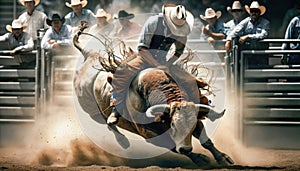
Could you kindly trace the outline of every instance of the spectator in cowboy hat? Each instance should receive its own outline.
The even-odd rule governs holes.
[[[29,33],[22,31],[28,27],[24,24],[22,24],[20,20],[15,19],[14,21],[13,19],[12,25],[6,25],[6,28],[9,33],[3,34],[5,35],[0,36],[0,42],[8,42],[9,50],[11,50],[9,54],[14,55],[19,52],[31,51],[34,47],[34,43],[32,38]]]
[[[41,44],[42,48],[46,49],[47,50],[53,50],[57,52],[62,52],[64,48],[72,47],[72,42],[73,30],[71,26],[64,24],[64,20],[66,20],[58,14],[53,14],[51,18],[47,18],[47,23],[50,27],[51,26],[46,32],[43,38],[42,39]]]
[[[65,24],[71,25],[73,27],[77,27],[81,25],[83,21],[84,22],[87,22],[90,27],[96,23],[96,20],[92,11],[88,9],[84,9],[84,8],[87,4],[88,3],[87,0],[71,0],[71,3],[67,2],[65,3],[67,7],[72,8],[73,11],[69,13],[65,16]]]
[[[282,34],[283,37],[285,34],[286,29],[288,26],[291,20],[295,17],[300,15],[300,0],[295,0],[292,8],[288,9],[285,14],[282,20],[281,26],[279,30],[280,34]]]
[[[96,14],[95,17],[97,20],[97,24],[93,25],[90,29],[90,32],[98,35],[99,34],[104,35],[108,35],[112,34],[114,27],[114,25],[109,23],[108,21],[111,19],[111,14],[106,12],[104,9],[98,9]]]
[[[300,26],[299,28],[300,22],[300,15],[298,15],[291,20],[287,28],[286,27],[285,37],[283,38],[288,39],[300,39]],[[282,62],[283,64],[294,65],[300,65],[300,55],[299,53],[296,53],[292,54],[284,55]],[[284,50],[300,50],[300,44],[298,43],[283,43],[282,48]],[[298,80],[300,80],[299,77]]]
[[[219,11],[215,12],[215,10],[211,8],[207,8],[205,12],[205,15],[200,15],[200,18],[208,23],[207,25],[202,27],[202,31],[201,38],[208,41],[209,43],[214,44],[215,44],[215,40],[222,40],[222,39],[226,38],[225,24],[220,20],[218,19],[220,18],[222,14],[221,11]]]
[[[26,7],[26,12],[22,13],[19,17],[18,19],[22,24],[26,24],[27,26],[27,27],[24,31],[29,33],[32,37],[35,43],[36,46],[37,42],[37,30],[42,29],[46,29],[50,27],[46,24],[47,15],[42,12],[37,10],[36,11],[36,7],[40,2],[40,0],[20,0],[20,3],[24,6]]]
[[[249,49],[254,50],[263,49],[267,49],[268,47],[267,45],[257,41],[267,38],[269,34],[270,28],[270,22],[266,19],[261,16],[265,14],[266,10],[265,6],[261,6],[257,1],[253,1],[250,6],[246,5],[245,4],[245,8],[247,12],[250,16],[241,21],[231,32],[227,37],[225,45],[225,50],[226,48],[227,53],[229,53],[231,48],[231,43],[233,39],[237,39],[237,42],[239,46],[239,49]],[[249,61],[248,62],[249,65],[253,67],[258,67],[267,65],[269,59],[260,55],[253,55]]]
[[[112,112],[107,121],[108,124],[116,124],[124,107],[123,101],[126,96],[129,85],[138,72],[146,68],[153,67],[164,66],[161,68],[169,68],[169,73],[173,73],[172,75],[174,79],[182,83],[185,89],[186,90],[193,94],[199,92],[196,82],[202,82],[199,81],[188,73],[184,71],[179,67],[172,64],[183,54],[187,41],[187,37],[191,32],[194,22],[194,16],[181,5],[169,4],[164,4],[162,10],[161,14],[149,17],[144,25],[139,39],[138,48],[139,53],[135,58],[117,68],[112,80],[112,93],[111,102]],[[171,54],[171,57],[167,61],[167,55]],[[172,44],[175,48],[170,52]],[[196,101],[200,99],[192,99]]]
[[[245,12],[244,9],[241,4],[240,1],[234,1],[232,5],[232,7],[227,6],[227,11],[231,14],[233,18],[227,22],[225,24],[225,28],[227,31],[226,35],[227,34],[228,35],[238,23],[244,19],[246,17],[244,16]]]
[[[122,37],[131,37],[131,38],[136,36],[136,35],[140,33],[142,27],[138,24],[129,20],[133,19],[135,16],[135,15],[124,10],[120,10],[116,19],[119,19],[119,23],[121,24],[121,28],[117,31],[117,36]]]

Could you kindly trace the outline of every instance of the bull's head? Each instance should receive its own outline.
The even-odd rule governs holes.
[[[198,120],[198,116],[199,112],[203,111],[204,109],[217,114],[217,112],[215,111],[209,106],[201,104],[195,104],[192,102],[187,102],[183,101],[185,102],[172,102],[170,105],[166,104],[161,104],[150,107],[146,112],[147,117],[156,117],[156,114],[162,112],[169,111],[168,115],[171,119],[170,126],[170,136],[174,142],[176,146],[176,151],[179,153],[187,154],[191,152],[192,150],[192,144],[191,142],[192,138],[192,134],[196,126]],[[224,111],[219,114],[223,116],[224,112]]]
[[[197,110],[195,104],[191,102],[173,102],[169,105],[165,104],[157,105],[151,107],[147,110],[146,115],[149,117],[155,117],[155,113],[160,112],[167,110],[171,112],[168,113],[171,119],[170,126],[170,136],[174,142],[176,146],[176,151],[179,153],[188,153],[192,151],[191,138],[192,140],[192,133],[195,128],[197,121]]]

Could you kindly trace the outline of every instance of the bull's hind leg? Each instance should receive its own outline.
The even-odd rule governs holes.
[[[203,147],[211,152],[218,164],[223,165],[230,165],[234,164],[233,160],[227,155],[225,153],[221,152],[215,147],[213,143],[207,135],[206,132],[205,128],[201,120],[198,120],[197,126],[196,127],[193,133],[193,136],[199,139],[201,144]]]

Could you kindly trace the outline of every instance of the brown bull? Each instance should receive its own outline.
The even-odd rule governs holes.
[[[211,152],[218,163],[224,165],[228,165],[233,164],[232,159],[228,156],[215,148],[212,142],[207,136],[201,119],[205,117],[208,112],[214,115],[223,115],[225,111],[220,114],[216,112],[209,106],[188,101],[188,95],[184,90],[180,89],[178,85],[171,76],[164,71],[159,69],[151,68],[142,71],[137,75],[130,85],[126,99],[124,108],[118,110],[122,115],[117,126],[139,135],[146,139],[149,142],[161,147],[167,148],[175,152],[183,154],[190,158],[196,164],[202,167],[208,166],[210,162],[209,158],[203,154],[192,153],[192,145],[191,141],[193,136],[200,140],[201,145]],[[109,105],[111,93],[111,86],[107,80],[108,72],[104,71],[96,71],[93,66],[101,56],[95,52],[87,52],[83,49],[78,41],[78,33],[74,38],[74,44],[84,55],[85,61],[80,69],[76,73],[74,80],[75,91],[79,102],[84,110],[93,118],[102,115],[106,120],[111,112]]]

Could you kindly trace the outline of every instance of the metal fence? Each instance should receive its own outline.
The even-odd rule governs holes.
[[[37,116],[40,108],[38,103],[40,95],[40,85],[40,81],[38,76],[40,72],[39,68],[39,57],[35,51],[25,53],[17,55],[11,56],[9,51],[0,51],[0,66],[1,64],[0,73],[0,122],[33,122]]]
[[[239,51],[236,49],[232,56],[235,60],[233,72],[235,96],[236,98],[236,114],[239,119],[239,137],[243,140],[244,144],[251,146],[256,146],[272,148],[300,149],[300,138],[299,134],[300,128],[300,65],[281,65],[281,59],[284,55],[300,53],[300,50],[279,50],[282,43],[299,43],[300,41],[298,40],[268,39],[263,41],[272,45],[269,49],[261,50],[243,50]],[[248,62],[254,54],[263,57],[268,58],[268,65],[264,67],[256,68],[249,67]]]

